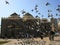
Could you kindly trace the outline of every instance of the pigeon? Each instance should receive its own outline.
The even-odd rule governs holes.
[[[37,15],[36,18],[38,17]]]
[[[36,11],[38,9],[38,5],[36,5],[35,8]]]
[[[39,12],[38,14],[40,14]]]
[[[49,9],[48,12],[50,12]]]
[[[9,4],[9,2],[7,1],[4,2],[7,4]]]
[[[34,6],[37,7],[38,7],[38,5]]]
[[[52,17],[53,17],[52,13],[51,16]]]
[[[46,6],[50,5],[49,1],[48,3],[47,1]]]
[[[26,11],[22,11],[22,14],[26,13],[24,12]]]
[[[60,5],[57,6],[60,7]]]
[[[50,15],[47,16],[50,17]]]
[[[30,11],[35,11],[33,9]]]
[[[60,12],[60,8],[55,9]]]
[[[26,13],[23,9],[22,11],[22,14]]]
[[[50,13],[48,13],[48,17],[50,17]]]
[[[35,7],[35,10],[37,10],[37,7]]]
[[[48,12],[52,12],[52,10],[48,10]]]
[[[36,10],[36,14],[38,11],[39,10]]]
[[[58,16],[58,14],[55,15]]]

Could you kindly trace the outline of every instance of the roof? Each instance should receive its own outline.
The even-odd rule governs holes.
[[[16,13],[14,13],[10,15],[9,19],[19,19],[21,17]]]
[[[16,13],[14,13],[9,16],[20,16]]]
[[[27,14],[23,15],[23,18],[27,18],[30,19],[35,18],[29,13],[25,13]]]
[[[34,17],[29,13],[25,13],[27,14],[23,15],[23,19],[24,21],[32,19],[34,19]]]

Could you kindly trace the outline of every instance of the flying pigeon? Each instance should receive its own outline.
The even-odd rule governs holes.
[[[58,16],[58,14],[55,15]]]
[[[36,18],[38,17],[37,15]]]
[[[51,4],[47,2],[46,5],[47,6]]]
[[[39,10],[36,10],[36,14],[38,11]]]
[[[60,8],[55,9],[60,12]]]
[[[40,14],[39,12],[38,14]]]
[[[34,6],[37,7],[38,7],[38,5]]]
[[[26,11],[22,11],[22,14],[26,13],[24,12]]]
[[[48,10],[48,12],[52,12],[52,10]]]
[[[30,11],[35,11],[33,9]]]
[[[50,17],[50,13],[48,13],[48,17]]]
[[[37,7],[35,7],[35,10],[37,10]]]
[[[22,11],[22,14],[26,13],[23,9]]]
[[[57,6],[60,7],[60,5]]]
[[[53,14],[51,14],[51,17],[53,17]]]
[[[9,4],[9,2],[7,1],[4,2],[7,4]]]

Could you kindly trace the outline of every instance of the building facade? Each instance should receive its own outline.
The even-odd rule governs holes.
[[[39,37],[36,35],[41,35],[37,33],[39,32],[37,31],[42,32],[43,32],[47,34],[47,32],[51,30],[51,25],[50,27],[51,23],[50,22],[46,22],[45,19],[43,22],[45,21],[45,22],[46,23],[41,23],[40,19],[36,18],[34,18],[31,14],[27,13],[25,15],[24,14],[22,19],[18,14],[14,13],[9,16],[11,17],[6,18],[2,18],[1,21],[1,37],[4,38],[19,38],[32,37],[32,36],[35,37]],[[48,25],[47,26],[47,24],[48,24]]]

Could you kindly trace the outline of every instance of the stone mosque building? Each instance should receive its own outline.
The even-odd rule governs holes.
[[[37,32],[44,32],[45,34],[49,34],[48,33],[51,29],[51,25],[50,27],[51,23],[52,22],[49,22],[45,19],[42,20],[42,22],[40,18],[35,18],[29,13],[24,14],[22,18],[18,15],[18,14],[14,13],[12,14],[7,18],[2,18],[1,21],[1,37],[4,38],[19,38],[32,37],[39,37],[39,34],[41,34]]]

